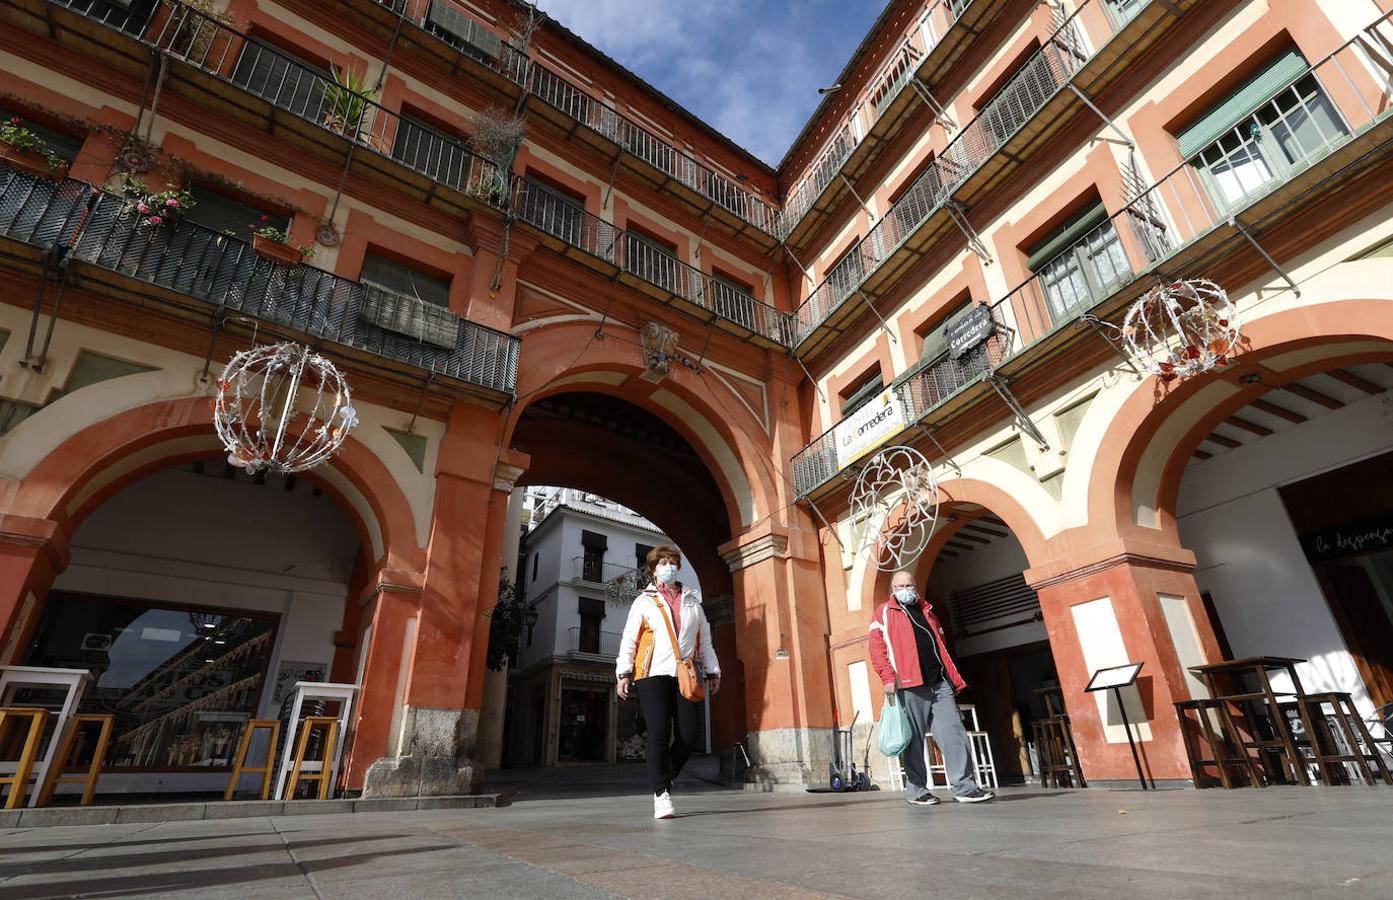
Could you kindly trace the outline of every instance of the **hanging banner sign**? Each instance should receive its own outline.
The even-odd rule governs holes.
[[[905,417],[892,388],[887,388],[841,421],[833,430],[838,471],[892,439],[905,428]]]
[[[956,359],[983,342],[994,333],[995,325],[990,308],[985,306],[977,306],[946,328],[945,333],[949,346],[951,358]]]

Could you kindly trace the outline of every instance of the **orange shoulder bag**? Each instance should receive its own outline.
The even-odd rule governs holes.
[[[705,699],[706,692],[701,679],[696,670],[695,663],[696,652],[699,648],[700,632],[698,631],[697,642],[692,655],[684,659],[680,655],[680,649],[676,633],[664,599],[659,595],[655,600],[659,608],[670,637],[676,662],[676,673],[679,691],[682,697],[692,702],[700,702]]]

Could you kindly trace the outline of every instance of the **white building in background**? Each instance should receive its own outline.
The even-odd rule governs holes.
[[[535,625],[524,629],[510,675],[503,752],[505,766],[551,766],[642,758],[642,740],[636,702],[621,703],[614,693],[614,663],[628,608],[640,586],[635,583],[649,549],[671,541],[646,519],[624,507],[597,496],[572,489],[529,487],[525,517],[530,526],[522,546],[517,588],[536,613]],[[700,589],[695,573],[685,559],[678,578],[684,585]]]

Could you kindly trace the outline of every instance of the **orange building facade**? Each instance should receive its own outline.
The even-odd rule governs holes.
[[[835,727],[876,714],[865,628],[891,577],[855,549],[865,528],[847,509],[857,465],[837,443],[867,400],[894,405],[898,426],[885,439],[922,449],[939,475],[939,525],[913,570],[944,612],[1003,770],[1028,775],[1031,696],[1049,681],[1060,685],[1089,783],[1127,782],[1134,766],[1115,707],[1082,691],[1094,669],[1131,661],[1145,664],[1128,706],[1153,778],[1178,784],[1190,778],[1173,703],[1204,695],[1189,666],[1263,652],[1309,659],[1305,680],[1356,693],[1365,708],[1393,701],[1393,660],[1374,635],[1393,632],[1393,568],[1369,541],[1349,555],[1314,549],[1333,528],[1382,528],[1393,464],[1390,162],[1393,25],[1386,2],[1294,0],[892,0],[782,163],[772,170],[557,24],[508,1],[8,0],[0,7],[1,111],[46,148],[46,158],[9,143],[0,173],[0,330],[0,664],[90,666],[101,674],[90,701],[117,712],[122,791],[189,789],[224,769],[228,738],[247,717],[272,717],[297,672],[360,686],[340,787],[375,797],[479,791],[480,751],[505,725],[484,659],[501,569],[518,555],[509,499],[520,484],[560,485],[604,495],[641,513],[679,543],[702,581],[726,678],[713,709],[713,743],[749,751],[748,780],[777,787],[822,781]],[[210,423],[216,374],[233,351],[274,340],[299,340],[333,360],[352,385],[360,423],[332,461],[294,478],[254,479],[231,470]],[[1243,316],[1241,351],[1216,371],[1176,382],[1145,375],[1105,338],[1132,302],[1157,284],[1190,277],[1221,284]],[[153,225],[135,204],[172,198],[180,211]],[[973,315],[983,327],[966,346],[951,326]]]

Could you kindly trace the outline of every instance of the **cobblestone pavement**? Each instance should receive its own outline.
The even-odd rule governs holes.
[[[649,799],[629,782],[613,782],[559,771],[540,782],[503,784],[510,805],[497,809],[320,815],[0,831],[0,897],[10,900],[57,897],[433,898],[652,897],[675,898],[926,897],[939,898],[1011,896],[1089,898],[1286,897],[1393,898],[1393,788],[1311,788],[1138,792],[1008,790],[993,804],[911,807],[897,794],[758,794],[714,789],[686,778],[675,793],[680,818],[654,823]]]

